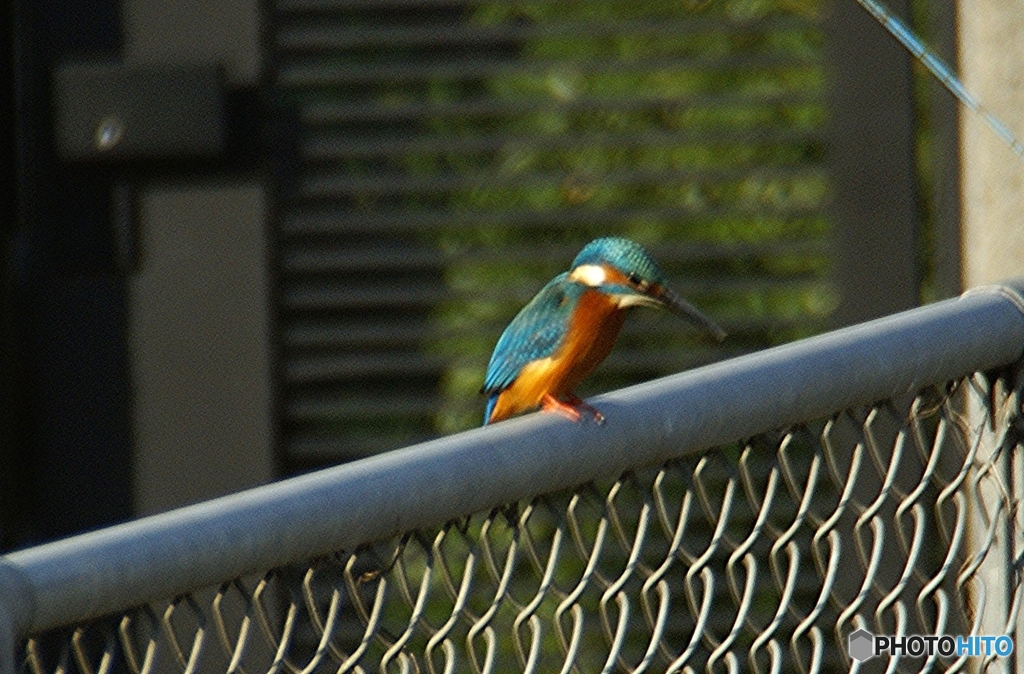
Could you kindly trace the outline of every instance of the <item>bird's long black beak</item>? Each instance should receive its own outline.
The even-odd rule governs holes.
[[[666,287],[659,287],[651,296],[663,307],[690,321],[711,335],[716,341],[720,342],[728,335],[720,326],[694,306]]]

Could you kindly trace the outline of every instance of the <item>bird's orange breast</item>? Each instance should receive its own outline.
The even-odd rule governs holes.
[[[581,381],[603,361],[614,345],[625,318],[625,311],[620,309],[606,295],[594,290],[587,290],[581,296],[573,313],[563,342],[553,355],[527,364],[510,387],[500,394],[490,419],[493,423],[538,406],[546,393],[558,398],[572,394]]]

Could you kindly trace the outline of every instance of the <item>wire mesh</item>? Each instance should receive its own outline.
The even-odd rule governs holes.
[[[441,672],[846,671],[851,663],[845,649],[849,633],[862,627],[877,634],[1002,634],[1015,632],[1022,594],[1017,562],[1021,530],[1010,470],[1016,461],[1018,396],[1003,381],[979,374],[922,390],[915,396],[852,409],[652,467],[638,467],[609,482],[593,482],[404,535],[224,583],[96,621],[30,637],[23,645],[24,672]],[[953,671],[966,667],[966,659],[937,656],[889,660],[896,671]],[[971,659],[983,669],[998,661]]]

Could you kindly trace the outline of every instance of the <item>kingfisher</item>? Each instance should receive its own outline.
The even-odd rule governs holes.
[[[500,337],[490,359],[481,393],[487,396],[484,426],[538,407],[578,422],[586,412],[599,424],[605,419],[601,413],[575,395],[574,390],[610,352],[624,322],[627,310],[636,306],[649,306],[669,310],[692,322],[720,342],[727,335],[717,324],[668,288],[664,274],[642,246],[627,238],[605,237],[588,243],[575,258],[569,271],[561,273],[545,285],[538,293],[514,318]]]

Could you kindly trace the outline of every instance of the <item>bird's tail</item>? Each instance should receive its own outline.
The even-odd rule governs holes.
[[[483,425],[486,426],[490,422],[491,416],[496,405],[499,395],[498,393],[493,393],[488,396],[485,409]]]

